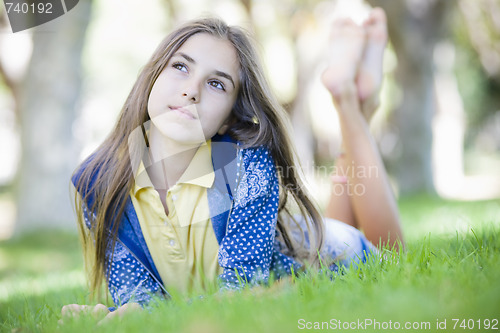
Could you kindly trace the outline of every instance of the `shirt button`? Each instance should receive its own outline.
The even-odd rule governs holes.
[[[175,240],[171,239],[169,241],[169,245],[172,246],[176,245],[175,244]]]
[[[178,196],[174,194],[173,196],[172,194],[172,200],[175,201],[177,200]]]

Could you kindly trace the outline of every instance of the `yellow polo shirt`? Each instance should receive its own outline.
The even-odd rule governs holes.
[[[213,185],[215,177],[211,157],[211,141],[200,146],[188,167],[177,183],[168,190],[166,196],[166,202],[169,212],[167,217],[158,193],[153,186],[142,163],[137,174],[136,182],[131,192],[131,199],[138,217],[143,234],[156,267],[167,290],[174,289],[182,293],[205,288],[207,282],[213,281],[223,271],[218,264],[217,257],[219,246],[212,227],[207,197],[207,189]]]

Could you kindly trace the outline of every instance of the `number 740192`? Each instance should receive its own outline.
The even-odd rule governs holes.
[[[27,13],[38,14],[52,14],[52,3],[36,3],[38,4],[32,3],[31,4],[25,3],[17,3],[17,4],[6,2],[5,4],[7,12],[7,13],[11,13],[11,11],[18,13],[29,14]]]
[[[498,330],[499,328],[498,324],[500,320],[496,319],[452,319],[453,323],[453,330],[461,328],[466,330],[485,329]]]

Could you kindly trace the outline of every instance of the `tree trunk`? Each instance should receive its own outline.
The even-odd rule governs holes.
[[[69,193],[70,177],[76,162],[78,153],[73,140],[72,126],[78,107],[81,84],[81,57],[84,39],[90,16],[91,1],[82,1],[72,10],[63,16],[36,28],[33,33],[33,53],[25,78],[22,84],[19,103],[21,129],[22,153],[16,186],[17,206],[17,214],[16,233],[26,232],[39,227],[59,227],[74,228],[73,217]]]
[[[398,58],[398,65],[396,71],[396,79],[403,92],[401,104],[395,111],[394,121],[399,133],[399,142],[401,155],[392,167],[397,178],[400,193],[429,192],[434,192],[432,164],[432,120],[436,107],[434,92],[433,63],[433,53],[435,45],[441,36],[446,25],[446,15],[452,5],[450,1],[444,0],[397,1],[389,0],[367,0],[371,5],[382,7],[387,12],[388,18],[389,34]]]

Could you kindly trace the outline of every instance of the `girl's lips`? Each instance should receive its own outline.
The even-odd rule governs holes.
[[[192,112],[187,109],[188,108],[183,107],[171,106],[173,107],[168,107],[173,111],[179,116],[183,118],[192,120],[196,119],[196,118]]]

